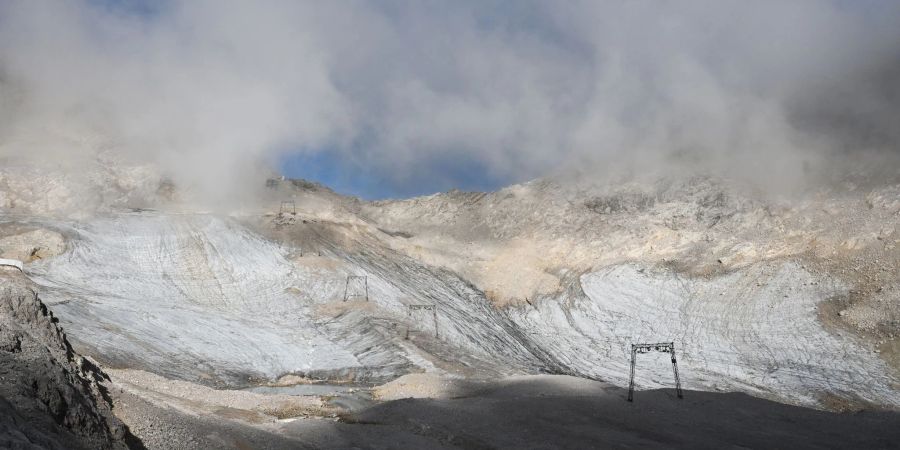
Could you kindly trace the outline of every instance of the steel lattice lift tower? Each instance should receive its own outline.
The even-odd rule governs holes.
[[[631,362],[630,379],[628,397],[629,402],[633,402],[635,367],[637,353],[647,353],[651,351],[656,351],[671,354],[671,361],[673,369],[676,387],[676,392],[679,399],[683,398],[683,395],[678,372],[675,351],[675,347],[673,342],[666,343],[640,344],[632,344],[631,355]]]
[[[286,200],[281,202],[279,210],[279,215],[289,214],[296,215],[296,204],[294,200]]]
[[[369,299],[368,290],[367,276],[354,276],[352,275],[347,277],[343,299],[344,302],[354,298],[364,298],[368,303]],[[358,288],[362,287],[362,289]]]
[[[408,313],[407,314],[408,320],[411,320],[412,315],[413,311],[418,311],[423,310],[432,312],[432,316],[434,327],[434,337],[437,338],[439,337],[438,331],[438,327],[437,312],[436,305],[428,304],[407,304]],[[410,335],[410,325],[408,321],[404,339],[408,340]]]

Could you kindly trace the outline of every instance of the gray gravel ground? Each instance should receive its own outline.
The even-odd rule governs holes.
[[[300,441],[265,430],[239,420],[229,420],[218,417],[203,417],[186,414],[171,408],[159,407],[129,392],[116,390],[112,392],[117,416],[129,425],[133,434],[139,438],[146,449],[192,450],[197,449],[294,449],[316,448]]]
[[[117,413],[149,449],[240,448],[278,449],[311,448],[422,449],[426,448],[503,449],[614,448],[895,448],[900,440],[900,413],[865,411],[839,414],[786,405],[735,393],[685,392],[685,399],[677,399],[672,390],[638,391],[633,404],[625,401],[626,390],[601,382],[570,377],[544,375],[512,378],[490,382],[460,381],[452,397],[436,399],[403,399],[381,403],[359,412],[346,415],[341,422],[324,419],[303,419],[255,425],[229,419],[188,416],[176,410],[153,406],[126,392],[114,392]]]

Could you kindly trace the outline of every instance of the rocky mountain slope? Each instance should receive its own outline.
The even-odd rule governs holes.
[[[3,268],[0,274],[0,400],[0,448],[100,449],[125,448],[130,435],[126,427],[112,414],[110,402],[100,382],[108,378],[101,370],[88,360],[74,352],[57,324],[57,320],[41,301],[26,279],[14,269]]]
[[[220,386],[239,387],[293,377],[378,382],[421,371],[460,377],[486,377],[547,372],[627,383],[631,342],[674,341],[686,388],[743,392],[792,403],[834,409],[900,407],[898,356],[900,329],[899,251],[900,186],[845,183],[791,197],[775,197],[708,176],[603,185],[575,180],[541,180],[489,193],[447,193],[401,201],[363,202],[299,180],[272,180],[255,205],[227,213],[204,213],[160,200],[157,210],[134,209],[123,196],[86,217],[37,211],[19,203],[5,210],[1,250],[12,255],[43,249],[45,257],[31,257],[26,270],[66,327],[77,349],[113,367],[141,369],[174,378]],[[639,362],[636,380],[639,389],[672,385],[669,365],[648,355]]]
[[[769,195],[708,176],[610,185],[542,180],[486,194],[454,192],[409,200],[380,202],[363,206],[360,213],[391,233],[406,237],[396,246],[424,261],[448,268],[473,281],[496,304],[509,310],[525,326],[546,337],[543,342],[578,365],[593,361],[602,366],[619,365],[619,370],[578,371],[609,379],[624,379],[629,340],[676,340],[690,359],[697,357],[712,362],[694,367],[696,378],[721,380],[705,387],[758,391],[761,385],[791,383],[805,390],[771,386],[761,389],[813,404],[840,390],[845,401],[858,396],[844,389],[871,377],[887,393],[874,403],[896,404],[900,326],[900,262],[898,226],[900,222],[900,186],[846,181],[789,197]],[[714,362],[730,362],[709,374]],[[825,373],[811,366],[831,367]]]

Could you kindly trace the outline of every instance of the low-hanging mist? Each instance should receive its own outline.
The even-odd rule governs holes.
[[[493,1],[461,2],[127,1],[8,1],[0,3],[0,149],[1,155],[79,161],[103,152],[159,165],[166,175],[215,199],[227,197],[285,154],[327,152],[349,167],[368,167],[397,193],[468,186],[467,177],[480,176],[510,183],[577,167],[593,174],[656,172],[674,170],[714,170],[788,188],[851,160],[893,158],[900,141],[900,5],[895,2],[794,1],[580,2]],[[456,160],[479,168],[475,174],[448,169]]]

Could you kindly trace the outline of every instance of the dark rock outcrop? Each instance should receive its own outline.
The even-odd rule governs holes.
[[[97,366],[74,352],[52,314],[41,301],[28,280],[18,273],[0,273],[0,448],[46,449],[66,448],[115,449],[128,447],[126,441],[132,438],[126,427],[112,414],[110,402],[100,382],[108,378]]]

